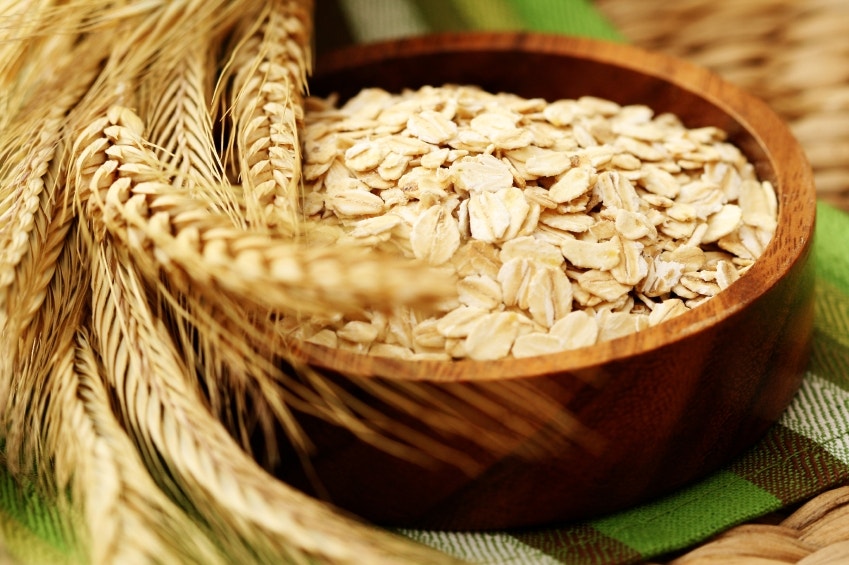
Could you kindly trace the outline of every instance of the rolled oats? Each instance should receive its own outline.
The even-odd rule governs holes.
[[[336,332],[338,337],[348,341],[367,344],[372,342],[378,337],[379,329],[371,324],[363,321],[349,321]]]
[[[384,202],[380,197],[367,190],[352,189],[341,191],[332,195],[325,201],[327,206],[337,214],[341,216],[353,217],[372,216],[382,213],[384,209]]]
[[[469,358],[477,360],[496,360],[508,356],[515,340],[518,337],[522,322],[518,314],[514,312],[493,312],[485,315],[471,330],[465,340],[465,351]]]
[[[684,313],[689,310],[682,300],[678,298],[672,298],[660,302],[654,305],[648,317],[649,324],[652,326],[658,325],[662,322]]]
[[[461,236],[457,221],[443,205],[433,205],[419,215],[412,227],[410,234],[410,243],[415,257],[433,265],[440,265],[450,260],[460,246]]]
[[[564,272],[560,268],[544,266],[542,268],[538,268],[531,279],[527,289],[527,309],[536,323],[549,328],[557,321],[570,312],[572,308],[572,285]]]
[[[529,357],[560,352],[564,349],[562,340],[555,336],[545,333],[536,332],[518,336],[514,342],[511,352],[514,357],[519,358]]]
[[[447,338],[465,338],[471,331],[488,313],[487,309],[474,306],[467,306],[463,305],[450,312],[441,318],[437,324],[437,328],[441,334]]]
[[[422,321],[413,328],[413,339],[415,347],[419,352],[423,351],[444,350],[446,339],[444,335],[440,332],[437,326],[438,320],[434,318],[430,318]]]
[[[561,342],[564,349],[572,349],[592,345],[596,343],[598,337],[599,331],[597,319],[586,312],[582,310],[574,310],[556,322],[550,329],[549,334],[558,338]]]
[[[768,244],[776,228],[778,204],[772,184],[756,177],[754,168],[717,127],[687,129],[674,114],[656,114],[647,105],[622,105],[595,97],[553,101],[490,93],[468,86],[429,87],[392,94],[379,89],[366,89],[338,108],[334,98],[309,104],[303,140],[305,190],[301,209],[311,223],[310,240],[319,243],[343,242],[390,251],[455,274],[458,295],[417,311],[404,307],[310,320],[296,326],[300,336],[311,343],[403,359],[495,359],[555,353],[621,337],[681,315],[728,288],[749,269]]]
[[[494,243],[502,239],[511,224],[511,214],[507,204],[505,194],[508,189],[503,189],[502,193],[496,193],[484,191],[471,194],[468,201],[469,229],[472,238],[489,243]]]
[[[499,282],[493,278],[485,275],[471,275],[459,280],[457,284],[458,298],[459,302],[467,306],[478,307],[487,310],[495,310],[502,302],[502,291]]]
[[[450,170],[455,190],[470,192],[496,192],[513,186],[513,176],[507,164],[490,154],[483,153],[472,156],[466,156],[452,163]]]
[[[618,243],[612,239],[601,242],[584,241],[576,239],[565,239],[560,245],[561,252],[570,265],[574,267],[604,271],[608,271],[618,265],[620,261],[620,249]]]
[[[549,189],[549,193],[552,200],[558,204],[571,201],[583,195],[590,190],[592,178],[588,167],[572,167],[561,175],[559,173],[549,176],[556,176],[560,175],[557,180]]]
[[[555,177],[573,168],[571,161],[560,151],[540,149],[528,157],[524,162],[526,172],[535,177]]]
[[[434,144],[440,144],[449,140],[457,133],[457,125],[449,118],[438,112],[431,110],[426,110],[419,113],[414,113],[408,117],[406,125],[407,129],[411,135],[427,143]]]

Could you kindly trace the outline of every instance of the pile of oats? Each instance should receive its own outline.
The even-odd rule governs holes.
[[[299,337],[315,343],[378,355],[417,359],[493,359],[539,355],[590,345],[649,327],[696,307],[733,283],[755,262],[775,232],[778,203],[771,183],[759,180],[743,153],[725,139],[724,131],[711,127],[687,129],[674,114],[657,114],[645,105],[624,106],[595,97],[549,101],[486,92],[476,87],[449,85],[395,93],[367,88],[339,108],[334,98],[309,100],[303,139],[305,184],[304,213],[320,226],[321,238],[393,251],[457,274],[457,297],[424,311],[402,308],[350,317],[313,319],[299,326]]]

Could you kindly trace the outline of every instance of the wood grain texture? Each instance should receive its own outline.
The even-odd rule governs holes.
[[[430,436],[478,464],[461,468],[445,458],[407,460],[374,447],[342,431],[303,419],[316,447],[311,472],[331,502],[381,524],[469,529],[505,528],[584,518],[634,505],[705,476],[757,441],[786,407],[801,382],[810,347],[813,316],[812,236],[815,217],[815,193],[811,170],[800,147],[782,120],[759,100],[704,69],[667,56],[624,45],[550,35],[486,33],[432,36],[351,48],[322,58],[309,85],[313,94],[337,92],[344,98],[369,85],[392,89],[449,83],[475,84],[487,89],[550,99],[595,95],[622,103],[648,104],[658,112],[674,112],[690,127],[709,125],[723,128],[752,161],[762,177],[773,182],[779,199],[779,225],[774,239],[752,269],[728,289],[694,310],[648,330],[585,348],[547,356],[486,362],[408,362],[305,346],[297,350],[300,358],[317,371],[336,376],[340,386],[356,389],[365,402],[384,410],[380,400],[363,392],[371,382],[452,400],[451,413],[503,439],[490,444],[434,426],[423,414],[388,412],[390,420]],[[287,469],[283,478],[312,492],[310,474]],[[508,430],[510,418],[535,413],[542,415],[530,426]],[[503,399],[483,413],[463,397]],[[572,416],[580,423],[571,435],[565,422]]]

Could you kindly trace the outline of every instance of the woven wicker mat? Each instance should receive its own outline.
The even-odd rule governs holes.
[[[820,199],[849,210],[849,25],[849,2],[841,0],[681,0],[674,2],[659,0],[596,0],[595,4],[628,40],[639,46],[686,58],[709,68],[765,100],[788,122],[807,153],[814,168]]]
[[[820,199],[849,211],[849,3],[844,0],[680,0],[674,3],[663,0],[596,0],[596,6],[628,40],[639,46],[685,58],[709,68],[765,100],[787,120],[808,155],[814,170]],[[823,493],[787,515],[773,515],[761,521],[739,526],[671,561],[676,564],[709,563],[802,563],[806,564],[849,563],[849,485]]]

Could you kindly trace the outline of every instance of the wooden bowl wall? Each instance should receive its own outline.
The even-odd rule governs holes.
[[[786,126],[767,106],[700,67],[625,45],[546,35],[486,33],[432,36],[351,48],[322,59],[310,84],[312,94],[351,96],[364,87],[379,86],[392,91],[429,84],[464,83],[548,100],[594,94],[623,104],[638,103],[680,116],[688,127],[711,125],[723,128],[754,164],[762,177],[773,182],[779,199],[779,226],[773,241],[750,271],[728,289],[691,312],[648,330],[587,348],[528,359],[487,362],[408,362],[305,346],[298,355],[313,368],[361,390],[371,384],[403,383],[455,399],[470,395],[529,395],[528,411],[544,413],[544,407],[559,406],[558,424],[571,414],[600,440],[586,445],[540,426],[495,449],[423,424],[423,416],[392,409],[373,398],[364,398],[396,420],[478,462],[473,472],[435,457],[424,465],[376,448],[347,432],[306,417],[303,422],[317,448],[308,473],[289,468],[280,473],[285,480],[372,521],[385,525],[469,529],[514,527],[585,518],[624,508],[663,494],[714,471],[758,440],[787,406],[800,384],[811,346],[813,308],[811,249],[815,211],[815,195],[810,166]],[[482,415],[463,405],[460,417],[484,423],[511,418],[508,412]],[[546,436],[547,456],[537,458],[523,452],[523,447]]]

